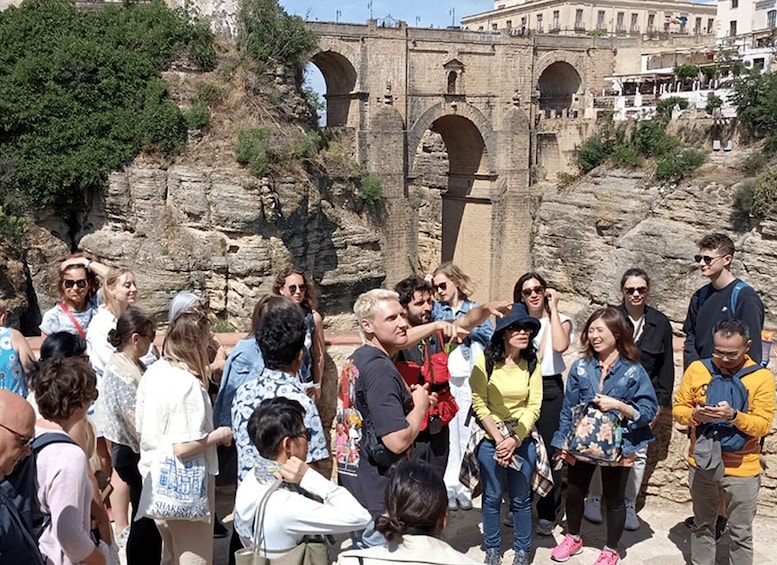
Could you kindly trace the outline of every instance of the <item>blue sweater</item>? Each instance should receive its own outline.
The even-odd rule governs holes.
[[[624,427],[623,442],[623,454],[628,457],[652,441],[654,437],[649,425],[656,415],[658,407],[655,391],[648,375],[641,365],[619,357],[606,377],[602,391],[598,390],[601,377],[601,369],[597,358],[590,359],[584,358],[577,359],[569,370],[563,404],[560,416],[559,427],[552,440],[551,445],[559,449],[563,448],[565,439],[573,425],[571,410],[573,406],[591,401],[599,393],[621,400],[635,409],[635,420],[627,420]]]

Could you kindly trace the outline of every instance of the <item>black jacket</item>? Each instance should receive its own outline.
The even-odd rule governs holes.
[[[671,402],[675,377],[672,341],[673,335],[671,325],[668,319],[664,314],[652,307],[646,305],[644,326],[641,335],[636,343],[640,350],[640,362],[648,374],[654,387],[659,406],[666,407],[671,406]],[[629,326],[633,329],[625,305],[621,304],[618,308],[624,316]]]

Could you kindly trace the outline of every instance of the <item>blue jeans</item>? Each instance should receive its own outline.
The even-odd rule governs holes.
[[[482,499],[482,517],[486,549],[499,548],[501,543],[500,526],[500,511],[503,491],[506,483],[514,525],[514,536],[513,547],[515,551],[530,552],[532,533],[531,489],[531,478],[536,465],[536,445],[529,436],[524,440],[515,453],[524,460],[520,471],[500,466],[493,458],[495,451],[495,445],[493,441],[486,439],[479,446],[477,456],[480,469],[483,494]]]

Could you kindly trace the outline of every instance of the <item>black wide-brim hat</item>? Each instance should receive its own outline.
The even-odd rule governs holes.
[[[516,303],[512,306],[510,313],[501,318],[497,319],[495,329],[492,340],[504,330],[514,324],[525,324],[533,327],[530,337],[532,339],[537,335],[541,327],[540,321],[536,318],[530,316],[527,309],[524,304]]]

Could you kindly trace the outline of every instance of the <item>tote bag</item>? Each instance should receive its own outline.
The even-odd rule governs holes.
[[[211,516],[207,490],[208,478],[204,454],[200,454],[185,461],[177,459],[171,445],[169,450],[159,449],[144,480],[137,515],[154,519],[169,520],[209,521]]]
[[[322,539],[316,538],[303,542],[289,550],[276,551],[284,554],[275,558],[266,557],[261,554],[267,552],[264,546],[264,520],[267,503],[272,493],[282,486],[283,481],[278,478],[268,490],[261,500],[257,508],[254,520],[254,538],[250,547],[235,551],[235,565],[330,565],[326,542]]]

